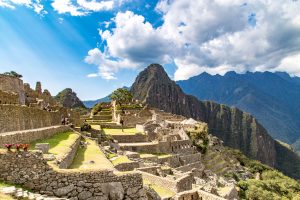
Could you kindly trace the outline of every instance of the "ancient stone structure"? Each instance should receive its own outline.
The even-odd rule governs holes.
[[[6,153],[0,152],[0,179],[12,183],[24,185],[27,188],[37,192],[51,196],[62,197],[72,199],[84,200],[103,199],[109,199],[113,200],[124,199],[147,200],[143,186],[142,177],[139,173],[134,173],[121,175],[117,175],[110,171],[98,171],[84,172],[73,170],[56,170],[51,168],[43,158],[42,152],[30,152]]]
[[[19,97],[17,93],[9,92],[7,92],[0,90],[0,104],[19,104]]]
[[[26,130],[16,131],[3,133],[1,134],[0,132],[0,146],[2,146],[4,144],[26,143],[30,143],[37,140],[48,138],[52,136],[57,133],[64,132],[70,130],[68,126],[50,126],[52,127],[47,127],[35,129]]]
[[[6,75],[4,75],[0,74],[0,91],[8,92],[17,94],[18,96],[18,103],[22,105],[26,104],[25,103],[25,94],[23,82],[21,79],[14,77]],[[5,101],[1,100],[1,95],[0,97],[0,101],[4,102]]]

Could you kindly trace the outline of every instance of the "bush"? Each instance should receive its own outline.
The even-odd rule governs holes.
[[[86,123],[85,123],[81,126],[80,130],[82,131],[86,131],[91,130],[91,125],[90,125]]]

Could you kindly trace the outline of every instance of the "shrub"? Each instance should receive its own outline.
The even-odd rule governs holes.
[[[4,146],[8,149],[6,150],[11,151],[11,149],[13,146],[13,144],[4,144]]]
[[[80,130],[83,131],[87,131],[91,129],[91,125],[90,125],[86,123],[85,123],[81,126]]]

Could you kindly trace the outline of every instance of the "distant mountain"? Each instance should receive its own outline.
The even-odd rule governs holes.
[[[54,99],[58,102],[63,106],[69,108],[85,108],[85,106],[82,101],[78,98],[76,93],[72,91],[72,89],[71,88],[67,88],[57,94],[54,98]]]
[[[105,97],[100,99],[94,100],[89,100],[83,101],[83,103],[87,108],[91,108],[98,103],[103,102],[109,102],[110,100],[109,96],[107,96]]]
[[[131,88],[134,98],[152,107],[158,108],[168,112],[194,118],[208,123],[210,133],[223,140],[225,145],[234,148],[238,149],[251,158],[259,160],[282,171],[288,175],[300,179],[300,158],[297,154],[273,139],[268,133],[266,129],[251,115],[236,108],[231,108],[227,106],[208,101],[200,101],[195,97],[190,95],[186,95],[177,84],[168,77],[162,66],[156,64],[152,64],[139,74]],[[249,96],[249,101],[254,98],[255,94]]]
[[[94,100],[89,100],[83,101],[84,105],[88,108],[91,108],[98,103],[103,102],[110,102],[111,100],[109,97],[110,95],[107,96],[100,99]],[[128,87],[124,86],[123,88],[130,90],[130,87]]]
[[[252,73],[248,72],[244,74],[238,74],[234,72],[227,72],[224,76],[216,75],[213,76],[206,73],[201,74],[184,81],[177,81],[178,85],[188,94],[194,95],[199,99],[213,101],[231,106],[234,106],[247,112],[250,113],[257,118],[260,123],[264,126],[273,137],[289,144],[296,144],[300,143],[300,77],[292,77],[288,74],[283,72],[278,72],[274,73],[268,72],[258,72]],[[294,148],[300,148],[300,146],[298,147],[294,146]]]

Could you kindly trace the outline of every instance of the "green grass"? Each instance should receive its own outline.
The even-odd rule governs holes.
[[[112,169],[113,167],[112,163],[106,158],[105,154],[101,151],[99,147],[94,140],[86,139],[86,142],[88,142],[87,148],[83,148],[79,147],[79,148],[71,166],[69,167],[72,169],[94,169],[101,170],[108,169]],[[88,162],[93,161],[95,162],[92,164]]]
[[[148,180],[144,178],[143,177],[143,182],[146,186],[147,185],[156,191],[161,198],[169,198],[173,197],[176,193],[166,188],[156,185],[152,183]]]
[[[124,128],[122,133],[122,129],[113,129],[105,128],[103,129],[105,133],[105,134],[110,135],[135,135],[135,134],[139,132],[135,129],[137,128]]]
[[[108,159],[110,159],[116,157],[117,155],[113,153],[109,153],[108,155]]]
[[[34,142],[30,144],[30,148],[33,149],[34,149],[36,144],[39,143],[49,143],[50,147],[49,153],[60,156],[65,155],[70,149],[70,148],[74,143],[80,136],[77,134],[73,132],[63,132],[65,133],[60,133],[56,134],[50,138],[49,139],[39,140]]]
[[[146,153],[140,153],[141,158],[146,158],[156,156],[159,158],[164,158],[172,156],[170,154],[162,153],[154,153],[150,154]]]
[[[113,165],[115,166],[122,163],[128,163],[133,161],[129,160],[127,156],[121,156],[113,160],[112,161]]]

